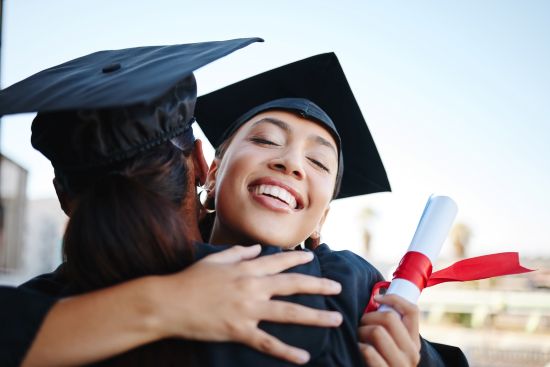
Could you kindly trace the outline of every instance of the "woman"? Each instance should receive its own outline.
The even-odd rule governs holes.
[[[418,332],[418,308],[397,297],[385,297],[401,314],[403,322],[390,313],[376,313],[362,316],[369,300],[372,286],[382,278],[378,271],[364,260],[347,251],[335,252],[320,242],[320,232],[333,198],[389,190],[389,184],[379,155],[335,54],[323,54],[293,63],[255,76],[199,98],[196,113],[199,123],[211,141],[217,142],[216,156],[209,172],[206,188],[208,195],[205,206],[216,212],[204,221],[203,236],[213,244],[260,243],[286,249],[293,249],[302,242],[317,255],[315,261],[301,267],[303,272],[324,276],[340,282],[343,287],[342,294],[330,297],[315,297],[324,308],[342,312],[345,321],[338,329],[310,331],[295,330],[307,350],[313,349],[311,365],[357,366],[364,360],[370,365],[414,366],[418,364],[422,344],[422,366],[443,362],[430,344],[420,340]],[[254,356],[240,360],[240,365],[253,365]],[[461,359],[467,363],[460,352],[448,359],[455,363]],[[283,327],[275,326],[270,331],[278,335],[284,335]],[[360,346],[362,355],[356,345],[360,338],[367,343]],[[222,355],[213,365],[225,360]]]

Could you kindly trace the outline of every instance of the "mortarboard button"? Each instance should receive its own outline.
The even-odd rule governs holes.
[[[108,65],[104,67],[103,66],[102,72],[105,73],[110,73],[118,70],[121,68],[121,64],[119,63],[113,63]]]

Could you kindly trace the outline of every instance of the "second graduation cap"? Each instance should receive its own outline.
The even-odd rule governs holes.
[[[195,111],[195,115],[202,130],[215,147],[219,145],[245,122],[256,114],[266,110],[279,109],[294,111],[325,126],[335,137],[340,146],[341,156],[345,165],[340,191],[336,198],[342,198],[391,190],[387,175],[375,144],[335,53],[326,53],[295,62],[254,76],[198,98]]]
[[[162,96],[178,82],[184,79],[198,69],[254,42],[263,41],[259,38],[243,38],[223,41],[216,41],[173,45],[137,47],[124,49],[99,51],[44,70],[31,76],[0,91],[0,116],[10,114],[26,112],[43,112],[84,109],[100,109],[112,107],[122,107],[140,104],[147,104]]]
[[[112,164],[132,157],[138,152],[149,149],[190,130],[196,98],[196,86],[193,72],[203,66],[261,39],[256,37],[230,40],[163,46],[154,46],[102,51],[81,57],[42,71],[0,91],[0,115],[27,112],[39,112],[32,125],[32,145],[49,159],[56,170],[66,173],[85,173],[105,171]]]

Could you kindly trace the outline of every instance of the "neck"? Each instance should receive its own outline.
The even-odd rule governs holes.
[[[248,238],[233,231],[227,229],[219,220],[217,216],[216,216],[208,242],[215,245],[225,244],[247,246],[256,244],[259,242]]]
[[[208,241],[210,244],[219,245],[234,245],[249,246],[257,244],[275,246],[284,249],[293,249],[300,245],[300,244],[288,246],[282,246],[282,245],[270,242],[268,238],[252,238],[243,232],[234,231],[231,227],[221,222],[217,216],[216,216],[214,220]]]

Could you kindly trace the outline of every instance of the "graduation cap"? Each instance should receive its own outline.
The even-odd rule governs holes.
[[[179,135],[190,132],[196,98],[196,86],[193,71],[252,43],[263,40],[259,38],[244,38],[231,40],[164,46],[154,46],[102,51],[90,54],[42,71],[0,91],[0,115],[28,112],[39,112],[32,124],[32,145],[50,159],[55,169],[67,173],[94,170],[131,157],[143,150],[150,149]]]
[[[198,98],[195,109],[197,121],[208,139],[217,147],[243,124],[255,115],[266,110],[280,109],[295,112],[324,126],[332,134],[339,146],[340,152],[339,170],[343,169],[342,160],[345,164],[340,190],[335,199],[391,190],[386,172],[372,137],[338,60],[334,53],[326,53],[295,62],[254,76]]]

